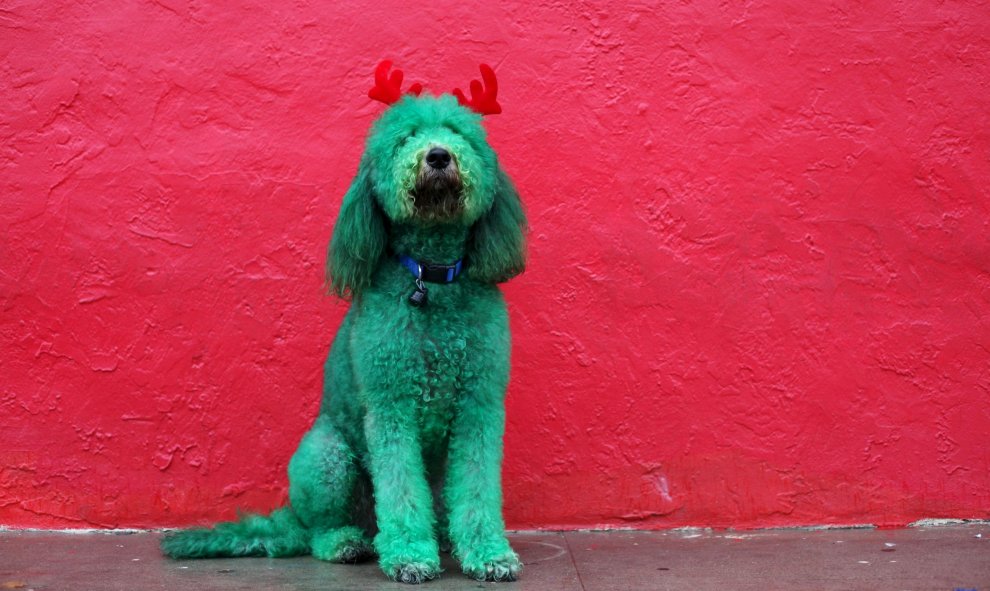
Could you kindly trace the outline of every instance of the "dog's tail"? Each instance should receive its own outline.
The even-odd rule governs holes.
[[[160,541],[163,554],[175,559],[254,556],[285,557],[310,553],[310,538],[306,527],[298,520],[289,507],[282,507],[267,516],[252,514],[241,517],[238,521],[221,523],[211,528],[196,528],[168,534]]]

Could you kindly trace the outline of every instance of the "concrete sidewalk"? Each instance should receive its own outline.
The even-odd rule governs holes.
[[[463,576],[448,556],[443,559],[446,571],[441,579],[418,587],[425,590],[624,590],[716,590],[720,591],[773,590],[990,590],[990,524],[975,524],[894,530],[851,529],[831,530],[764,530],[756,532],[713,532],[709,531],[516,533],[510,539],[526,565],[522,580],[515,583],[479,583]],[[407,590],[410,586],[388,582],[374,564],[344,565],[323,563],[311,558],[273,559],[262,558],[170,561],[158,554],[159,533],[107,533],[77,534],[4,531],[0,533],[0,589],[96,591],[109,590],[137,591],[146,589],[209,590],[287,589],[294,590]]]

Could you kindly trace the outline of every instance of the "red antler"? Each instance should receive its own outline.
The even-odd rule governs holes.
[[[480,64],[480,70],[483,83],[473,79],[470,84],[471,97],[470,101],[465,97],[462,91],[458,88],[452,92],[460,104],[469,108],[482,115],[491,115],[501,113],[501,107],[496,99],[498,87],[495,74],[491,67],[486,64]]]
[[[392,65],[391,60],[382,60],[375,69],[375,85],[369,90],[368,94],[369,98],[391,105],[398,101],[402,97],[401,86],[403,78],[403,72],[398,69],[394,70],[389,77],[388,72]],[[418,96],[423,90],[422,84],[416,83],[411,85],[407,93]]]

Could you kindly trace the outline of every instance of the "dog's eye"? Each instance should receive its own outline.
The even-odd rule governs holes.
[[[403,146],[407,144],[411,140],[415,138],[417,134],[417,130],[413,129],[405,136],[401,138],[396,147],[398,148]]]
[[[396,152],[406,146],[408,142],[416,137],[416,132],[412,131],[407,135],[400,138],[394,145],[393,150]]]

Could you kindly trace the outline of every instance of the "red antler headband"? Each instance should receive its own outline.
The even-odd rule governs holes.
[[[404,76],[402,70],[397,69],[388,77],[388,72],[392,65],[391,60],[383,60],[377,66],[375,72],[375,85],[369,90],[368,95],[371,99],[379,101],[388,105],[394,104],[402,97],[401,84]],[[417,96],[422,92],[423,86],[419,83],[414,83],[406,93]]]
[[[483,83],[476,80],[470,81],[471,100],[466,99],[460,88],[456,88],[453,92],[459,103],[482,115],[491,115],[501,113],[501,107],[496,99],[498,87],[496,77],[492,68],[486,64],[480,64],[480,70]]]
[[[496,99],[498,89],[496,76],[492,68],[486,64],[481,64],[480,69],[482,81],[472,80],[469,87],[472,99],[468,100],[459,88],[454,89],[453,94],[460,104],[482,115],[491,115],[501,113],[501,107]],[[375,84],[368,92],[369,98],[379,101],[387,105],[391,105],[397,102],[402,96],[401,85],[403,78],[403,72],[397,69],[388,74],[393,62],[389,60],[382,60],[375,69]],[[415,83],[405,93],[420,96],[423,89],[422,83]]]

